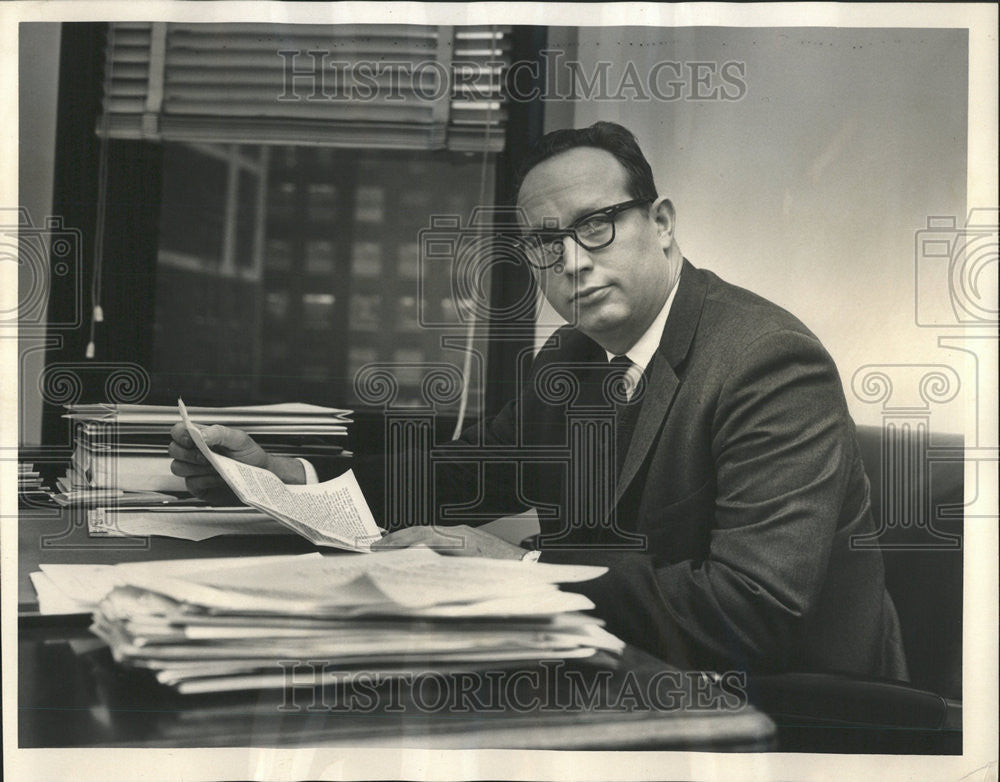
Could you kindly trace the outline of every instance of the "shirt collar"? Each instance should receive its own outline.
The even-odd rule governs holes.
[[[678,288],[679,276],[674,284],[661,310],[645,332],[630,349],[624,353],[637,368],[644,373],[661,342],[666,321]],[[617,355],[605,350],[609,362]]]

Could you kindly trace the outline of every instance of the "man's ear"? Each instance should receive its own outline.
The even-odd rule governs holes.
[[[652,205],[651,210],[655,221],[658,227],[658,234],[661,240],[661,243],[664,248],[668,247],[673,241],[676,222],[676,216],[674,207],[671,201],[664,196],[660,196]]]

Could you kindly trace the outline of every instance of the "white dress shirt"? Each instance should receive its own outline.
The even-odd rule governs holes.
[[[661,341],[666,321],[674,299],[678,285],[676,280],[660,311],[647,329],[634,345],[623,354],[632,362],[625,375],[626,392],[629,398],[652,359]],[[609,362],[617,356],[613,353],[605,350]]]

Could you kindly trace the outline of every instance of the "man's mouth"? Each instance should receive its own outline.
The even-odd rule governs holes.
[[[601,286],[594,286],[582,289],[576,292],[573,296],[574,301],[582,303],[587,303],[595,301],[601,297],[611,288],[608,284]]]

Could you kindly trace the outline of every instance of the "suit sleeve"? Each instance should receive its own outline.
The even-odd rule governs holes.
[[[417,448],[409,448],[403,459],[409,463],[423,462],[426,469],[415,471],[414,475],[427,482],[427,486],[415,486],[404,491],[408,496],[425,498],[430,504],[433,523],[442,525],[467,524],[475,525],[506,515],[519,513],[527,509],[519,491],[518,467],[514,461],[498,462],[481,459],[480,446],[512,446],[515,441],[515,425],[518,403],[511,400],[497,415],[465,429],[457,441],[437,446],[436,451],[450,453],[453,458],[432,458]],[[410,515],[401,520],[387,519],[387,482],[385,453],[355,459],[354,471],[375,517],[392,528],[398,523],[412,524]]]
[[[853,429],[834,362],[814,337],[800,332],[783,331],[766,334],[748,346],[718,392],[710,434],[716,470],[717,495],[707,558],[660,565],[650,554],[595,552],[570,556],[544,555],[544,561],[575,560],[608,565],[608,575],[578,587],[596,603],[598,613],[609,620],[609,629],[682,667],[781,671],[793,657],[803,626],[821,591],[855,453]]]
[[[426,493],[433,498],[433,519],[436,524],[479,524],[502,516],[520,513],[530,508],[521,490],[523,478],[521,467],[513,456],[507,460],[483,460],[480,448],[500,447],[515,448],[519,445],[517,432],[522,408],[521,397],[533,387],[534,372],[557,354],[559,346],[582,337],[568,327],[563,327],[552,335],[533,360],[518,398],[507,403],[497,414],[465,429],[456,441],[440,447],[439,451],[448,452],[455,458],[439,458],[434,460],[433,469],[426,474],[432,490]],[[355,460],[355,473],[376,519],[386,519],[386,461],[384,453]],[[424,459],[425,455],[411,448],[406,458],[412,460]],[[463,460],[463,452],[469,457]]]

